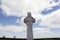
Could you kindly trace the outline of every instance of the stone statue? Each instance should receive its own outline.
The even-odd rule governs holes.
[[[33,40],[33,33],[32,28],[32,24],[35,23],[35,19],[31,16],[31,12],[28,12],[27,16],[24,20],[24,22],[27,26],[27,40]]]

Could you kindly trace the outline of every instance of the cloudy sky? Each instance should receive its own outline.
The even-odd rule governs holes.
[[[18,38],[26,38],[26,33],[27,35],[26,31],[27,33],[27,28],[23,21],[24,17],[25,18],[27,14],[27,12],[31,12],[32,14],[32,18],[33,16],[36,20],[36,21],[33,26],[33,34],[34,38],[45,38],[49,37],[47,38],[55,37],[59,37],[60,39],[60,0],[0,0],[0,37],[4,36],[7,37],[12,37],[16,36]]]

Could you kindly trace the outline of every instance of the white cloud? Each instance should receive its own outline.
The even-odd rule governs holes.
[[[34,28],[34,30],[33,28],[34,32],[33,35],[34,33],[34,38],[55,38],[58,37],[56,38],[60,37],[59,34],[60,33],[55,33],[49,30],[52,30],[49,28]],[[53,36],[52,37],[52,35],[53,35]]]
[[[54,0],[8,0],[9,1],[5,0],[2,0],[2,6],[1,4],[2,7],[1,8],[7,13],[4,13],[8,16],[18,16],[19,17],[28,15],[26,14],[29,10],[30,11],[32,12],[32,16],[37,20],[41,19],[42,17],[43,19],[43,15],[40,14],[39,11],[42,12],[42,9],[43,11],[46,7],[47,9],[51,8],[51,7],[59,4],[59,2],[55,3],[56,2],[52,2],[50,5],[50,2]],[[37,17],[37,15],[38,15],[38,16]]]
[[[12,26],[14,25],[6,26],[0,25],[0,30],[6,31],[17,32],[21,32],[27,29],[25,28],[27,27],[21,26]]]
[[[2,0],[2,5],[1,5],[2,7],[1,7],[6,13],[5,13],[7,16],[18,16],[18,17],[24,16],[20,21],[18,18],[16,22],[21,23],[23,26],[19,26],[17,27],[17,26],[3,26],[2,25],[0,26],[0,30],[2,30],[2,31],[11,31],[11,32],[22,32],[22,34],[20,34],[21,36],[20,37],[26,37],[26,34],[23,31],[27,29],[24,26],[26,25],[23,23],[23,20],[26,15],[26,14],[28,11],[31,11],[32,12],[32,16],[37,20],[40,20],[41,19],[40,25],[42,25],[42,26],[48,26],[49,28],[33,28],[34,31],[34,36],[35,38],[40,38],[40,37],[58,37],[58,36],[60,37],[60,36],[59,36],[60,34],[58,33],[58,34],[55,33],[53,32],[51,32],[49,28],[60,28],[60,19],[59,18],[60,17],[60,10],[57,10],[57,11],[52,12],[52,13],[44,16],[42,14],[39,13],[39,11],[42,12],[42,10],[46,8],[48,9],[51,8],[51,7],[59,4],[59,2],[56,3],[54,2],[50,4],[49,2],[53,0],[29,0],[27,1],[27,0]],[[5,34],[8,36],[8,33]],[[17,36],[17,34],[13,34]],[[18,37],[19,37],[19,34],[18,34]],[[31,1],[29,2],[29,1]],[[10,36],[10,34],[9,35]],[[11,35],[11,36],[13,36]],[[52,36],[52,35],[54,35]],[[23,36],[24,35],[24,36]],[[57,35],[58,35],[58,36]]]
[[[9,38],[13,38],[15,36],[18,38],[26,38],[26,32],[27,28],[24,26],[20,26],[8,25],[9,26],[0,25],[0,37],[4,36]]]
[[[47,26],[51,28],[60,28],[60,9],[56,11],[55,11],[50,14],[47,15],[43,17],[40,23],[40,25],[45,26]]]
[[[54,2],[50,4],[50,2],[53,0],[7,0],[9,1],[5,0],[2,0],[2,9],[7,13],[4,13],[8,16],[18,16],[19,17],[28,15],[26,14],[29,10],[30,11],[32,12],[32,16],[37,20],[41,19],[42,17],[43,19],[43,15],[40,14],[39,11],[42,12],[42,9],[43,11],[46,7],[48,9],[52,7],[53,6],[58,5],[58,1],[57,3]],[[38,16],[37,17],[37,15],[38,15]]]
[[[16,36],[16,38],[26,38],[27,34],[26,36],[26,27],[20,26],[16,27],[18,26],[12,26],[14,25],[10,26],[1,26],[0,24],[0,34],[1,36],[0,37],[4,36],[7,37],[12,37]],[[50,28],[41,28],[37,27],[39,28],[33,28],[33,32],[34,38],[45,38],[56,37],[60,37],[60,36],[56,35],[60,33],[55,34],[57,33],[55,33],[50,31]],[[52,37],[52,35],[53,35],[53,36]]]
[[[6,13],[6,15],[10,15],[11,17],[11,15],[16,16],[25,16],[28,11],[29,11],[33,12],[31,13],[35,15],[37,14],[35,13],[40,14],[38,12],[43,10],[44,8],[48,8],[52,6],[53,2],[52,4],[48,3],[53,0],[7,0],[9,1],[5,0],[2,0],[2,8]],[[27,3],[26,4],[26,2],[27,2]],[[29,3],[28,4],[28,2],[29,2]],[[55,4],[54,3],[54,5],[55,5]],[[6,10],[5,11],[5,9],[6,9]],[[36,17],[37,17],[38,16],[36,16]]]
[[[49,38],[54,37],[58,37],[57,34],[51,31],[50,32],[50,28],[34,28],[34,38]],[[52,37],[52,35],[53,35],[53,36]]]

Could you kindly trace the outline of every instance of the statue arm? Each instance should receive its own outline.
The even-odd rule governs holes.
[[[26,23],[26,17],[24,20],[24,23]]]
[[[33,23],[35,23],[35,19],[33,17]]]
[[[35,20],[32,16],[32,22],[35,23]]]

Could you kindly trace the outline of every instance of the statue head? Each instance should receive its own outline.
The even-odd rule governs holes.
[[[31,12],[28,12],[27,16],[30,17],[31,17]]]
[[[31,12],[28,12],[27,16],[24,20],[24,23],[28,25],[31,24],[35,23],[35,19],[31,16]]]

